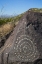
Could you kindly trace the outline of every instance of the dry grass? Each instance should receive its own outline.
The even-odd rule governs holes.
[[[4,37],[5,35],[9,34],[18,23],[20,21],[17,21],[17,23],[16,21],[14,25],[14,22],[10,22],[1,26],[0,27],[0,37]]]
[[[13,25],[10,23],[9,23],[2,25],[0,28],[0,37],[2,37],[9,33],[9,31],[10,33],[13,28]]]

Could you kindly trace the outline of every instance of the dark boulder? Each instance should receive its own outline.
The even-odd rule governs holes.
[[[34,62],[38,59],[42,59],[42,13],[38,12],[27,11],[24,15],[20,20],[20,21],[13,31],[13,32],[5,43],[4,47],[1,49],[0,50],[0,63],[5,64],[11,63],[22,64],[34,64]]]

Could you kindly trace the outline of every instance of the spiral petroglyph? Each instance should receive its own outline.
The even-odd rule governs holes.
[[[14,46],[15,54],[17,57],[23,61],[25,60],[26,61],[30,61],[31,60],[32,61],[35,57],[37,53],[37,52],[32,40],[28,37],[30,36],[24,35],[22,35],[16,39],[16,42]]]

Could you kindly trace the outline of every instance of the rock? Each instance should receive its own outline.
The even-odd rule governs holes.
[[[27,26],[31,24],[35,27],[34,28],[38,33],[42,34],[42,13],[34,12],[29,12],[26,18],[27,18]]]
[[[0,58],[1,58],[0,60],[0,64],[2,62],[3,64],[16,63],[16,64],[34,64],[34,63],[37,59],[42,59],[42,13],[39,13],[39,12],[32,12],[32,11],[28,11],[24,14],[24,16],[20,19],[20,21],[18,24],[15,28],[12,34],[10,35],[10,37],[7,39],[7,41],[5,42],[4,47],[2,49],[0,49]],[[2,55],[2,58],[1,58],[1,55]],[[1,61],[1,60],[3,60]]]

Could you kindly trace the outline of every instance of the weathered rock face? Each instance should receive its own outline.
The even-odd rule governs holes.
[[[42,34],[42,13],[34,12],[29,12],[27,16],[27,25],[28,25],[32,24],[37,33],[38,33]]]
[[[19,23],[16,27],[12,34],[11,34],[9,38],[6,42],[4,46],[0,51],[0,64],[3,63],[1,64],[15,63],[17,62],[17,64],[19,63],[20,64],[27,64],[25,63],[31,64],[29,63],[34,64],[34,62],[38,59],[42,59],[42,13],[33,12],[29,12],[27,11],[23,17],[21,19]]]

